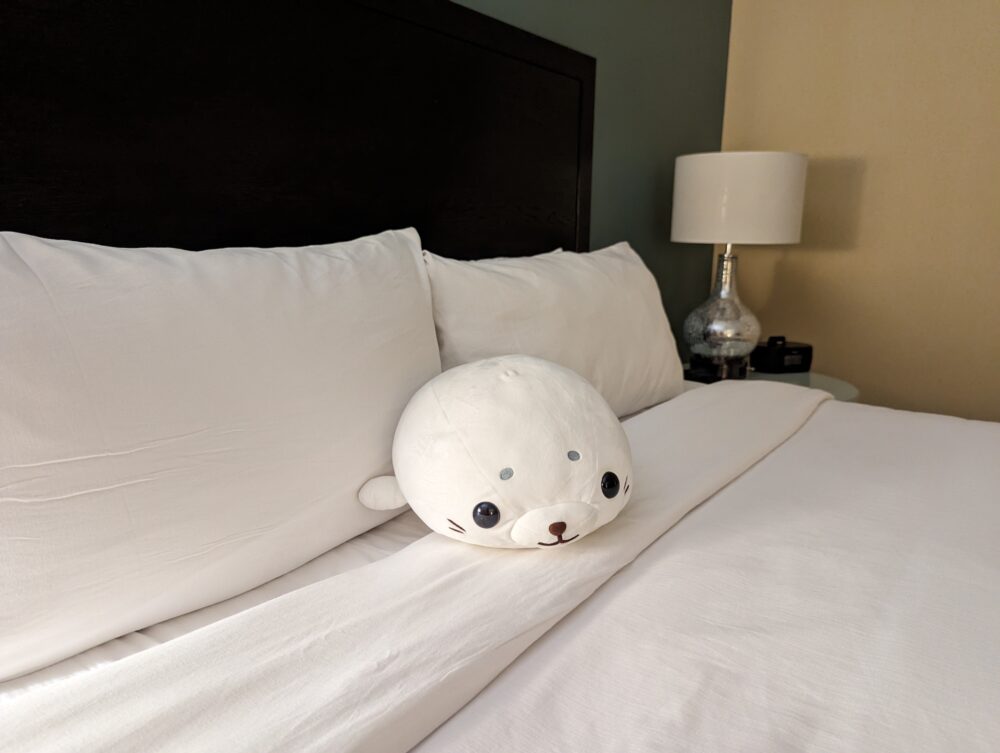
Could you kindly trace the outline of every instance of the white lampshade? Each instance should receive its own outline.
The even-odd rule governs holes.
[[[673,241],[696,243],[770,244],[792,244],[800,241],[807,162],[806,155],[789,152],[717,152],[682,156],[676,159],[671,237]]]

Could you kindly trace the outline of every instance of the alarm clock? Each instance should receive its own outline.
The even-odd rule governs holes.
[[[787,341],[784,336],[773,336],[768,338],[767,342],[758,344],[751,354],[750,361],[752,370],[763,373],[801,373],[810,371],[812,361],[813,349],[812,345],[805,343]]]

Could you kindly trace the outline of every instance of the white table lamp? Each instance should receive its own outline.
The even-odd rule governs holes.
[[[688,315],[684,325],[684,336],[693,354],[712,362],[720,379],[745,373],[747,359],[760,338],[760,323],[739,298],[736,283],[736,257],[732,250],[734,244],[776,245],[798,243],[800,239],[807,161],[806,155],[788,152],[718,152],[682,156],[676,159],[675,170],[671,239],[677,242],[726,244],[725,253],[720,255],[711,297]]]

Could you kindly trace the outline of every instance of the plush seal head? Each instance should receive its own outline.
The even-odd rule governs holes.
[[[430,528],[454,539],[483,546],[515,548],[554,548],[574,542],[614,519],[630,498],[632,478],[631,455],[627,437],[618,419],[601,395],[584,379],[571,370],[537,358],[522,355],[492,358],[452,368],[429,381],[412,397],[399,422],[392,447],[395,476],[374,478],[361,489],[361,502],[374,509],[390,509],[408,503]]]

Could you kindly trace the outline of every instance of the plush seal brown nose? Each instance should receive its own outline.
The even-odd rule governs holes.
[[[550,533],[556,536],[561,536],[566,530],[567,526],[565,522],[556,522],[549,525],[548,529]]]

